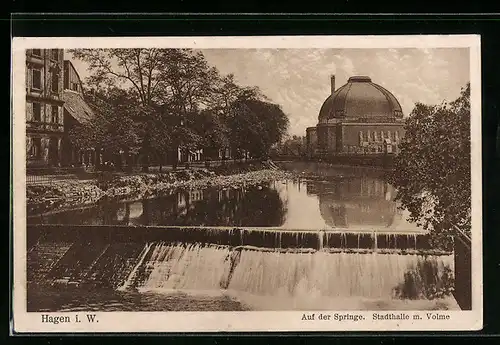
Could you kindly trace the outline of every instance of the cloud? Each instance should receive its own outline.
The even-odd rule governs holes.
[[[384,86],[398,98],[406,115],[411,111],[417,101],[430,104],[439,103],[444,99],[451,100],[458,96],[461,88],[469,79],[469,69],[468,50],[464,49],[292,49],[260,49],[258,50],[229,50],[204,53],[207,59],[225,73],[234,73],[237,79],[242,83],[259,86],[268,97],[275,102],[281,104],[283,109],[290,117],[290,130],[292,134],[304,134],[306,126],[315,126],[320,107],[330,92],[330,75],[335,73],[337,88],[344,84],[351,75],[369,75],[374,82]]]

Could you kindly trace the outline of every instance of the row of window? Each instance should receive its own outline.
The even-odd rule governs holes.
[[[41,90],[42,88],[42,70],[39,68],[32,68],[31,74],[32,78],[31,87],[34,89]],[[52,72],[51,77],[51,90],[54,92],[59,92],[59,74],[54,72]]]
[[[38,137],[32,137],[31,140],[31,144],[28,149],[27,156],[31,159],[41,159],[43,154],[42,151],[42,138]],[[45,147],[45,150],[48,150],[49,159],[58,159],[60,142],[58,143],[58,138],[51,138],[48,143],[48,147]]]
[[[54,60],[58,60],[59,58],[59,49],[50,49],[50,58]],[[32,49],[32,56],[42,57],[42,50],[40,49]]]
[[[387,132],[381,131],[371,131],[369,130],[365,132],[361,131],[359,133],[359,138],[360,142],[371,141],[377,141],[385,139],[391,139],[394,141],[398,141],[400,136],[398,131],[390,132],[392,131],[385,131]]]
[[[41,103],[35,102],[32,103],[33,107],[33,114],[32,121],[40,122],[41,120]],[[52,105],[51,108],[51,118],[50,118],[52,123],[59,123],[59,106],[55,105]]]
[[[348,146],[343,148],[345,151],[351,153],[382,153],[385,151],[384,147],[380,146],[361,147],[357,146]],[[394,145],[390,144],[388,145],[387,146],[387,151],[390,153],[397,149],[397,145]]]

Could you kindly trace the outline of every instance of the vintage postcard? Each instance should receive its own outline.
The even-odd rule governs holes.
[[[13,173],[13,333],[116,332],[399,331],[481,330],[482,326],[482,229],[480,36],[469,35],[408,36],[167,37],[79,38],[14,38],[12,59]]]

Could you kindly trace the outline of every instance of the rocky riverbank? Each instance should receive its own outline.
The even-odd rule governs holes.
[[[201,189],[210,187],[227,188],[238,188],[257,184],[277,179],[291,178],[292,174],[283,170],[261,167],[265,169],[245,171],[232,169],[233,174],[225,174],[205,169],[182,170],[165,173],[126,175],[109,175],[89,180],[59,180],[44,184],[32,185],[27,185],[27,202],[28,214],[33,214],[67,208],[89,205],[105,198],[114,200],[119,199],[137,199],[155,197],[176,189]]]

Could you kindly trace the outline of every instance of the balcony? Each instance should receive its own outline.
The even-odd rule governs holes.
[[[27,62],[32,64],[39,65],[44,65],[44,60],[43,56],[41,56],[30,54],[31,55],[27,55]]]
[[[46,88],[43,90],[35,88],[28,88],[27,86],[26,90],[27,94],[26,93],[27,98],[41,102],[45,101],[46,102],[50,102],[63,103],[62,96],[62,90],[55,92]]]
[[[63,124],[58,123],[54,123],[35,121],[28,121],[26,122],[27,126],[27,129],[39,131],[64,132],[64,128]]]

